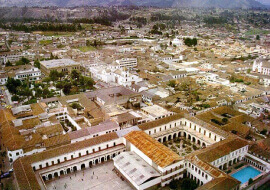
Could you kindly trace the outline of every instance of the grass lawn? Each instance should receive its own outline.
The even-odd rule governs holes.
[[[52,44],[52,40],[42,40],[38,43],[41,45],[47,45]]]
[[[93,30],[93,25],[91,24],[81,24],[82,28],[85,30]]]
[[[96,48],[92,46],[82,46],[84,47],[79,47],[78,49],[83,52],[94,51],[96,50]]]
[[[269,34],[270,32],[270,31],[258,29],[253,29],[248,31],[244,34],[247,35],[255,35],[264,34],[262,35]]]
[[[70,36],[74,35],[74,32],[62,32],[48,31],[36,31],[32,33],[36,34],[37,34],[37,33],[42,35],[49,36],[53,36],[57,37],[64,36]]]

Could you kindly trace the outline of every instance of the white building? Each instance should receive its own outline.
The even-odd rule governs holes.
[[[123,58],[119,60],[116,60],[116,62],[120,67],[121,68],[132,68],[137,67],[137,58]]]
[[[28,77],[30,82],[37,81],[41,79],[41,73],[40,69],[39,69],[35,67],[31,67],[30,69],[21,69],[15,72],[15,76],[14,79],[18,79],[22,81],[24,81],[28,79]]]
[[[1,54],[0,57],[0,63],[4,64],[8,62],[9,60],[12,63],[14,63],[18,61],[22,58],[26,58],[30,60],[30,61],[34,60],[36,55],[33,53],[25,52],[21,53],[15,52],[6,52],[8,53]]]
[[[270,60],[268,59],[258,58],[260,59],[256,59],[253,64],[252,71],[258,73],[260,73],[264,75],[270,75]]]

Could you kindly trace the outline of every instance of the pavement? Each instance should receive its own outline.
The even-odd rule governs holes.
[[[121,190],[119,189],[128,190],[132,190],[131,186],[125,181],[122,181],[120,177],[118,177],[114,171],[112,171],[114,167],[113,165],[113,161],[110,161],[94,166],[91,168],[87,168],[81,171],[79,171],[63,176],[60,178],[55,179],[46,182],[46,186],[48,190],[55,190],[53,189],[62,190],[116,190]]]

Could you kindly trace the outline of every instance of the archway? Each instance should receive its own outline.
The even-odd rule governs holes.
[[[103,156],[101,159],[101,162],[104,162],[105,160]]]
[[[172,136],[170,134],[168,137],[168,140],[171,140]]]
[[[91,160],[89,163],[89,167],[91,167],[93,164]]]
[[[58,177],[58,173],[56,171],[54,174],[54,177]]]
[[[227,169],[227,165],[226,162],[223,166],[223,170],[226,170]]]
[[[161,139],[160,138],[158,140],[161,144]]]
[[[197,144],[200,145],[201,145],[201,144],[200,140],[197,140]]]
[[[181,132],[179,132],[178,135],[178,137],[181,137]]]
[[[233,165],[232,164],[232,160],[229,161],[229,166]]]
[[[64,171],[62,169],[60,172],[60,175],[64,175]]]
[[[74,172],[77,171],[77,166],[74,166],[73,169]]]
[[[115,152],[112,157],[114,158],[115,156]]]
[[[81,164],[81,170],[85,169],[85,164]]]
[[[52,174],[49,174],[48,177],[49,180],[53,179],[52,178]]]
[[[186,136],[186,132],[184,132],[184,136],[186,139],[187,134]]]
[[[194,136],[192,139],[192,142],[196,142],[196,140]]]
[[[191,135],[188,135],[188,139],[191,140]]]
[[[108,160],[110,160],[110,156],[108,154],[107,159]]]
[[[163,138],[163,142],[166,142],[167,138],[166,140],[166,136],[164,137]]]
[[[95,161],[95,164],[98,164],[99,162],[99,160],[97,158]]]
[[[203,141],[202,146],[203,148],[207,146],[206,145]]]
[[[71,174],[71,169],[69,167],[67,170],[68,175],[70,172]]]
[[[173,136],[173,140],[174,139],[177,137],[176,132]]]
[[[44,176],[42,176],[43,181],[46,181],[46,177]]]

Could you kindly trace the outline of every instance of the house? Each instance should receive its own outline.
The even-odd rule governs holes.
[[[252,71],[258,73],[260,73],[264,75],[270,75],[270,60],[265,58],[259,58],[255,60],[253,64]]]

